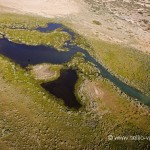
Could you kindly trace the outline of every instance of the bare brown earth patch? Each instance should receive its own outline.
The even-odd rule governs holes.
[[[32,66],[31,69],[31,73],[36,80],[49,80],[57,77],[58,75],[58,69],[55,69],[57,68],[48,64],[40,64],[38,65]]]
[[[100,86],[100,84],[95,82],[96,81],[91,81],[87,80],[85,81],[84,81],[82,89],[84,94],[88,97],[87,98],[91,100],[91,101],[94,100],[101,98],[104,96],[104,93]]]
[[[97,114],[100,116],[102,116],[108,113],[110,111],[104,106],[106,106],[105,101],[102,101],[103,97],[104,99],[105,94],[104,89],[102,87],[100,82],[93,81],[87,80],[85,80],[81,85],[79,90],[79,94],[81,94],[83,98],[87,99],[86,100],[85,102],[87,106],[87,110],[88,109]]]

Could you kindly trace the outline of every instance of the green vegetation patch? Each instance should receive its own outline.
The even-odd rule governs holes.
[[[7,38],[12,41],[16,43],[21,43],[29,45],[41,45],[52,46],[57,49],[61,51],[65,51],[67,49],[62,47],[66,44],[64,43],[70,39],[70,35],[65,32],[58,30],[52,31],[54,32],[46,33],[42,33],[38,31],[34,30],[30,30],[14,29],[9,29],[7,28],[2,30],[6,38]]]
[[[134,49],[113,44],[94,39],[87,39],[83,38],[80,36],[79,40],[77,36],[77,38],[75,42],[88,50],[91,55],[92,55],[101,63],[113,74],[119,78],[124,82],[140,90],[146,94],[148,95],[150,91],[150,80],[149,76],[150,72],[150,55],[148,55],[144,53]],[[89,43],[89,45],[86,44]]]
[[[77,93],[82,101],[83,97],[86,105],[94,109],[81,109],[77,111],[70,110],[61,103],[59,99],[45,91],[40,85],[40,82],[34,79],[31,74],[6,58],[0,55],[0,65],[1,63],[0,72],[0,144],[3,149],[40,149],[42,150],[53,149],[109,149],[113,146],[114,149],[120,148],[122,141],[109,141],[108,136],[109,135],[117,136],[118,135],[124,136],[125,134],[132,135],[140,134],[141,136],[145,136],[150,133],[150,125],[149,108],[142,106],[136,102],[130,100],[126,97],[118,94],[111,83],[99,76],[99,72],[94,65],[84,60],[84,55],[78,53],[72,60],[64,65],[64,66],[76,69],[80,77],[76,87]],[[111,62],[112,64],[115,62],[115,58],[120,60],[116,55],[116,50],[113,54],[114,47],[112,48],[106,53],[104,48],[108,48],[108,45],[97,43],[94,41],[89,44],[81,38],[80,43],[76,42],[89,50],[89,52],[103,62],[108,66]],[[18,29],[10,29],[11,23],[10,25],[8,20],[8,27],[2,28],[6,35],[16,42],[19,40],[18,35],[22,40],[18,42],[23,42],[23,40],[32,44],[30,40],[34,37],[41,45],[46,43],[44,39],[40,40],[39,34],[43,35],[43,33],[39,33],[35,31],[30,31]],[[128,149],[132,146],[133,149],[142,149],[146,146],[149,147],[149,143],[144,141],[138,141],[138,144],[134,145],[133,141],[123,141],[124,147]],[[62,32],[55,31],[44,35],[52,38],[54,35],[58,38],[55,34],[62,34]],[[126,62],[123,58],[122,68],[127,72]],[[50,65],[52,70],[57,70],[58,72],[61,67]],[[103,93],[95,97],[91,97],[94,92],[98,92]],[[131,74],[136,73],[130,68],[128,68]],[[28,34],[29,39],[23,37],[24,34]],[[137,67],[137,64],[132,63],[131,67]],[[126,52],[125,54],[118,48],[121,54],[124,54],[127,59]],[[106,59],[109,55],[110,62]],[[82,89],[86,88],[82,94]],[[53,40],[51,44],[55,45]],[[146,62],[142,58],[142,62]],[[117,62],[118,68],[120,65]],[[84,81],[84,86],[81,85]],[[110,55],[109,51],[113,53]],[[79,93],[78,88],[81,92]],[[129,56],[131,55],[129,51]]]
[[[91,62],[85,61],[84,56],[82,53],[78,52],[71,60],[71,61],[66,64],[69,68],[73,68],[73,69],[77,70],[78,74],[79,74],[83,77],[89,78],[90,79],[98,77],[100,74],[99,70],[94,66]]]
[[[97,25],[101,25],[101,23],[99,21],[95,20],[93,20],[93,23]]]
[[[85,111],[81,110],[77,111],[73,111],[60,104],[58,99],[50,94],[49,94],[40,86],[38,82],[33,79],[27,72],[5,58],[0,56],[0,65],[1,63],[0,72],[0,93],[1,97],[0,102],[0,142],[4,148],[9,147],[16,149],[78,149],[94,149],[106,149],[107,147],[112,145],[112,143],[108,140],[107,135],[113,134],[114,135],[124,135],[123,131],[127,130],[128,131],[132,130],[133,126],[126,126],[126,124],[132,122],[136,128],[134,129],[135,134],[140,132],[143,136],[150,132],[149,124],[150,120],[147,110],[143,108],[138,107],[125,99],[119,96],[117,92],[111,88],[110,82],[105,82],[100,79],[94,79],[96,83],[100,83],[100,90],[104,91],[104,96],[100,98],[97,98],[97,107],[95,108],[96,112],[92,112],[88,109]],[[132,142],[129,144],[125,142],[124,145],[129,148],[132,144]],[[145,143],[139,141],[141,148]],[[113,143],[113,146],[118,147],[118,143]],[[92,99],[85,99],[92,102]],[[136,150],[137,145],[134,146]],[[87,91],[88,93],[93,92]],[[40,145],[37,143],[41,143]]]
[[[6,86],[5,90],[0,92],[1,96],[0,103],[0,111],[1,113],[0,118],[1,122],[0,131],[0,143],[4,144],[6,141],[8,147],[12,147],[12,144],[15,149],[30,149],[31,147],[34,149],[45,149],[49,148],[64,149],[73,148],[77,149],[82,148],[88,145],[92,146],[93,143],[98,146],[98,143],[94,142],[94,137],[96,137],[96,133],[93,133],[93,127],[88,125],[86,120],[94,120],[95,118],[85,112],[68,110],[69,109],[59,103],[60,100],[49,94],[40,86],[38,82],[33,79],[31,76],[18,66],[3,57],[0,57],[1,68],[0,69],[0,87]],[[11,114],[6,118],[5,114],[7,112]],[[41,144],[39,146],[37,143],[37,138]]]
[[[0,34],[0,39],[3,38],[3,35]]]

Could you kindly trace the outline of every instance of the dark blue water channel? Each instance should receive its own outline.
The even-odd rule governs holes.
[[[0,54],[1,54],[8,57],[17,63],[24,67],[28,66],[29,64],[34,65],[42,63],[62,64],[63,63],[70,61],[72,57],[73,56],[78,52],[80,52],[84,54],[86,60],[93,63],[100,70],[101,74],[103,77],[108,79],[123,92],[127,94],[129,96],[134,98],[138,100],[146,105],[150,106],[150,97],[147,96],[143,94],[138,90],[124,83],[116,77],[114,76],[110,73],[85,50],[75,45],[69,44],[69,41],[66,47],[70,50],[66,52],[60,52],[58,51],[54,48],[41,45],[42,46],[29,46],[24,44],[20,44],[14,43],[5,38],[4,39],[0,39]],[[63,30],[71,35],[73,40],[75,34],[72,31],[65,27],[60,24],[56,24],[52,23],[54,24],[50,24],[45,28],[40,28],[36,29],[42,32],[47,32],[61,27]],[[63,98],[57,92],[55,93],[50,89],[52,88],[44,88],[55,95],[60,98]],[[74,81],[74,77],[70,72],[70,77],[72,76],[72,80]],[[66,99],[72,99],[68,93],[68,98]],[[47,82],[45,87],[49,87]],[[56,86],[56,84],[53,84],[53,87]],[[64,81],[64,88],[66,83]],[[50,84],[52,87],[52,81]],[[69,75],[69,74],[68,74],[66,73],[68,77]],[[58,89],[55,91],[59,91]],[[61,78],[64,79],[64,78],[65,77]]]
[[[70,34],[72,38],[72,41],[75,37],[74,38],[75,34],[71,29],[70,29],[61,24],[57,23],[51,23],[47,24],[47,27],[38,27],[36,30],[44,33],[53,31],[57,29],[61,29],[61,30]]]

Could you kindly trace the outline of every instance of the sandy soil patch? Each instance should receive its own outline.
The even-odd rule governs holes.
[[[38,80],[48,80],[57,76],[57,72],[58,71],[51,69],[50,65],[46,64],[43,64],[39,65],[33,66],[31,72],[35,79]]]
[[[140,0],[136,1],[126,0],[122,1],[122,0],[113,0],[108,1],[100,0],[37,0],[36,2],[31,0],[20,0],[19,2],[16,0],[0,0],[0,11],[6,11],[13,12],[30,14],[39,15],[46,17],[54,17],[63,22],[67,23],[79,33],[85,36],[92,37],[110,42],[132,47],[141,50],[141,51],[150,53],[150,11],[150,5],[149,1],[145,0],[144,1]],[[99,21],[101,25],[97,25],[93,23],[93,20]]]
[[[107,100],[105,99],[106,95],[106,91],[104,91],[104,89],[102,85],[101,86],[100,82],[94,81],[85,80],[81,85],[79,92],[79,94],[80,92],[83,98],[84,96],[87,100],[86,101],[86,109],[87,109],[96,114],[100,117],[100,118],[106,114],[110,113],[109,107],[106,106],[106,102]]]
[[[150,2],[146,0],[135,0],[137,1],[128,0],[84,0],[88,5],[88,10],[91,12],[93,19],[100,21],[101,25],[102,26],[95,26],[95,27],[91,25],[91,30],[97,39],[97,37],[112,42],[114,42],[136,48],[145,52],[149,52],[150,53],[150,8]]]
[[[73,13],[77,13],[79,10],[77,3],[76,3],[72,0],[35,0],[37,1],[29,0],[19,0],[21,1],[15,0],[0,0],[0,5],[11,8],[12,9],[18,10],[23,12],[32,13],[45,16],[57,16],[68,15]]]
[[[104,92],[103,91],[98,84],[94,81],[90,81],[86,80],[83,84],[81,89],[82,93],[84,93],[88,99],[92,101],[92,100],[99,99],[100,97],[100,99],[104,96]]]

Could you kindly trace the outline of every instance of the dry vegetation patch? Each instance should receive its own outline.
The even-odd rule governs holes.
[[[46,81],[53,80],[59,77],[60,75],[60,73],[61,65],[44,64],[43,64],[38,64],[40,65],[30,66],[29,69],[30,71],[33,76],[36,80],[41,80]]]
[[[102,88],[100,87],[99,83],[96,83],[96,81],[93,81],[85,80],[84,83],[82,83],[81,93],[84,93],[87,97],[88,99],[92,101],[93,100],[100,99],[104,96],[104,92]]]

